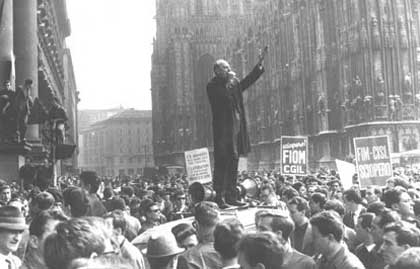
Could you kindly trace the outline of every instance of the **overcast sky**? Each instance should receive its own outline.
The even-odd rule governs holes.
[[[80,98],[79,109],[100,109],[116,107],[121,105],[126,108],[151,109],[150,75],[151,65],[152,43],[156,30],[155,22],[153,18],[155,14],[155,0],[67,0],[67,5],[72,31],[71,36],[66,40],[71,51],[76,79],[77,87],[80,92]]]

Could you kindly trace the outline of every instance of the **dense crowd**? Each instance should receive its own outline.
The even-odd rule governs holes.
[[[221,211],[215,202],[191,200],[191,189],[185,176],[163,176],[152,179],[138,177],[121,179],[99,178],[94,172],[86,171],[75,177],[60,177],[54,185],[43,180],[0,181],[0,268],[47,268],[51,269],[104,268],[304,268],[403,268],[420,268],[420,183],[418,171],[407,169],[396,169],[394,177],[388,179],[385,186],[369,186],[361,188],[355,176],[353,188],[343,190],[339,174],[332,170],[324,169],[313,175],[304,177],[286,177],[274,172],[243,172],[238,175],[238,183],[252,182],[258,191],[252,193],[242,189],[241,198],[250,207],[256,207],[255,228],[247,231],[239,218],[221,218]],[[145,247],[134,244],[148,229],[152,229]],[[160,225],[175,220],[179,220],[169,230],[159,229]],[[249,210],[245,207],[238,210]]]

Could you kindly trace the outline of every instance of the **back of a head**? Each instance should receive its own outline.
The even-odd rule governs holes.
[[[97,192],[99,188],[100,182],[97,176],[96,172],[92,171],[83,171],[80,175],[80,179],[84,185],[89,186],[89,193],[95,193]]]
[[[222,221],[222,222],[217,224],[214,233],[214,247],[216,251],[220,254],[222,258],[226,260],[234,258],[237,256],[236,245],[242,237],[244,233],[244,228],[241,222],[235,218],[231,218]]]
[[[252,233],[244,235],[239,242],[237,247],[238,253],[241,253],[244,257],[247,263],[253,267],[255,267],[258,263],[263,264],[266,269],[274,269],[278,268],[283,263],[283,259],[284,253],[283,247],[276,234],[269,232],[262,232],[258,233]]]
[[[391,268],[400,269],[419,269],[420,267],[420,247],[412,247],[403,252],[398,258],[396,264]]]
[[[385,204],[383,202],[377,201],[368,205],[367,210],[367,212],[374,213],[376,215],[380,215],[380,214],[385,208]]]
[[[116,210],[120,210],[125,211],[126,209],[126,204],[123,198],[115,196],[110,201],[109,206],[109,210],[111,211]]]
[[[316,192],[311,195],[311,200],[314,202],[319,204],[321,209],[323,208],[327,200],[325,195],[324,194],[319,192]]]
[[[36,195],[32,202],[36,205],[37,205],[40,210],[47,210],[53,207],[55,203],[55,200],[52,194],[46,191],[43,191]]]
[[[334,211],[340,215],[340,217],[343,217],[345,213],[345,209],[343,203],[340,201],[336,199],[332,199],[334,200],[329,200],[325,203],[324,208],[324,210],[330,210]]]
[[[100,255],[104,253],[106,245],[105,244],[106,238],[100,228],[93,225],[87,220],[82,218],[75,218],[59,223],[56,227],[56,232],[47,237],[44,244],[44,260],[49,269],[58,269],[67,268],[71,261],[77,258],[90,258],[93,253]]]
[[[197,234],[196,230],[195,229],[191,224],[187,223],[180,223],[172,228],[171,231],[175,237],[178,243],[179,244],[187,238],[192,235]]]
[[[29,227],[29,231],[30,235],[34,235],[38,237],[40,237],[44,234],[46,226],[47,223],[52,220],[63,221],[69,220],[68,219],[61,211],[55,210],[45,210],[40,212],[32,219],[32,220]]]
[[[84,216],[87,214],[89,207],[89,201],[86,194],[84,190],[78,187],[67,187],[69,188],[65,189],[63,194],[64,200],[65,205],[69,205],[71,211],[72,217],[79,217]]]
[[[401,190],[396,189],[392,189],[385,192],[383,196],[383,200],[385,204],[386,207],[391,209],[393,204],[398,203],[399,203],[400,199],[400,197],[403,191]]]
[[[402,223],[398,223],[396,222],[394,223],[388,224],[384,229],[384,233],[390,232],[394,232],[395,234],[396,240],[398,245],[401,246],[419,247],[420,245],[420,230],[415,227],[411,227]]]
[[[205,201],[203,201],[198,204],[195,208],[194,216],[199,225],[206,227],[215,227],[219,220],[219,208],[216,203]]]
[[[311,225],[316,227],[321,235],[325,237],[331,234],[333,235],[335,240],[338,242],[342,241],[344,230],[344,226],[337,212],[333,211],[324,211],[317,214],[310,219],[310,221]]]

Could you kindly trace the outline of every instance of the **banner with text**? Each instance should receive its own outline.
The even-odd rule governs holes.
[[[212,181],[212,177],[210,159],[208,148],[202,148],[184,152],[185,153],[186,168],[187,172],[189,183],[198,182],[202,184],[208,183]]]
[[[308,161],[308,137],[296,136],[281,136],[281,150],[280,154],[281,160],[281,173],[284,175],[296,175],[298,176],[307,175]]]
[[[364,187],[371,185],[377,185],[381,186],[385,185],[385,180],[393,175],[389,142],[388,136],[372,136],[370,137],[362,137],[354,138],[356,164],[358,176],[361,186]]]

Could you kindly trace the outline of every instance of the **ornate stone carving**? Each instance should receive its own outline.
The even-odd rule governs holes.
[[[401,99],[399,95],[390,95],[389,98],[389,119],[394,121],[399,120],[400,120],[400,115],[402,103]]]
[[[408,104],[413,103],[413,100],[412,95],[413,97],[412,88],[412,76],[410,72],[408,72],[405,76],[403,82],[403,100],[402,100],[404,104]]]

